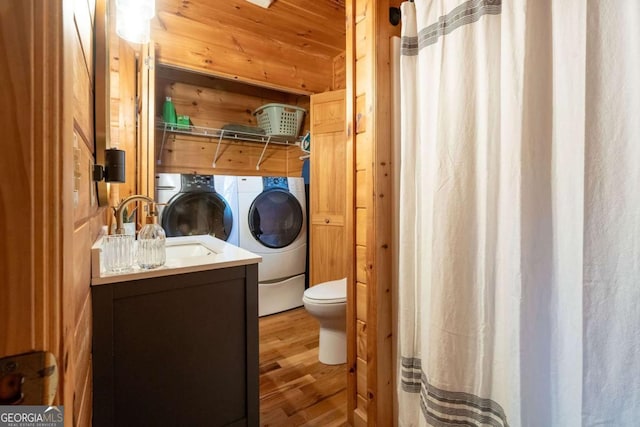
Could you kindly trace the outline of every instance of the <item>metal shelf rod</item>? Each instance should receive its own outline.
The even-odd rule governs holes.
[[[260,169],[260,165],[262,161],[264,154],[269,144],[271,137],[269,137],[263,149],[259,159],[256,166],[256,170],[258,170]]]

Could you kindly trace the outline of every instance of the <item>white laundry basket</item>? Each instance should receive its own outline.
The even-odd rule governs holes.
[[[258,126],[264,130],[266,135],[288,136],[297,137],[303,122],[306,111],[304,108],[290,105],[275,103],[272,103],[261,106],[252,113],[256,116]]]

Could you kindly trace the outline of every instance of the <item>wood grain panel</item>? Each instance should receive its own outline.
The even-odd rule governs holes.
[[[287,163],[285,172],[281,175],[293,177],[301,177],[303,168],[303,159],[300,158],[303,156],[308,156],[308,154],[302,152],[298,146],[292,146],[287,148]]]
[[[191,20],[211,26],[222,27],[229,31],[241,28],[249,32],[261,35],[272,43],[285,45],[292,49],[313,55],[334,56],[344,49],[344,4],[338,1],[326,0],[311,2],[303,0],[282,0],[274,3],[266,10],[239,0],[232,0],[224,2],[214,2],[203,0],[194,0],[177,5],[173,0],[159,0],[157,6],[158,10],[176,13]]]
[[[171,97],[176,109],[177,114],[188,115],[194,125],[216,128],[220,128],[226,124],[232,123],[250,126],[257,126],[257,122],[253,112],[259,107],[265,104],[280,101],[276,99],[261,98],[257,96],[233,92],[225,90],[201,87],[176,82],[165,87],[165,94]]]
[[[91,166],[94,162],[93,153],[94,149],[93,132],[94,125],[93,108],[94,93],[91,86],[93,65],[93,32],[95,1],[76,0],[75,23],[81,35],[83,62],[90,65],[80,73],[83,80],[80,85],[74,80],[74,97],[85,101],[89,106],[82,106],[73,110],[75,127],[79,134],[78,139],[84,139],[86,144],[79,143],[81,156],[80,181],[78,196],[79,203],[74,212],[75,223],[71,243],[73,250],[73,259],[69,260],[68,268],[72,271],[72,279],[65,284],[64,298],[65,304],[65,359],[68,365],[65,392],[66,405],[69,409],[72,425],[90,426],[91,422],[92,383],[91,372],[91,349],[92,327],[90,288],[91,265],[90,248],[104,222],[104,208],[100,209],[97,205],[95,190],[91,175]],[[80,61],[75,60],[74,75],[78,72],[77,65]],[[82,34],[89,30],[91,35]],[[79,52],[76,46],[75,53]]]
[[[368,270],[367,249],[366,247],[357,245],[356,248],[356,281],[363,283],[368,283]]]
[[[365,322],[358,320],[357,319],[356,324],[357,356],[361,358],[366,359],[367,351],[367,327]]]
[[[155,167],[158,172],[176,172],[185,173],[247,175],[288,176],[288,151],[286,146],[276,145],[270,145],[267,149],[260,164],[260,170],[255,170],[263,148],[261,144],[238,142],[222,142],[219,150],[216,168],[212,168],[217,142],[208,142],[203,138],[198,138],[182,136],[168,137],[162,152],[161,163]],[[160,149],[161,144],[157,141],[156,148]]]
[[[93,65],[93,25],[90,7],[87,0],[74,0],[74,20],[79,38],[83,55],[85,59],[85,66],[89,75]]]
[[[359,408],[364,412],[362,413],[366,413],[367,405],[368,407],[368,402],[366,398],[359,394],[357,396],[357,408]]]
[[[273,102],[293,104],[298,104],[292,101],[299,98],[305,99],[308,107],[309,99],[307,96],[297,95],[255,85],[251,85],[241,82],[233,80],[223,79],[211,75],[165,66],[158,64],[156,73],[158,96],[156,107],[157,111],[161,112],[164,96],[171,96],[171,89],[170,85],[174,83],[181,83],[192,86],[211,89],[221,92],[230,92],[242,95],[269,100]]]
[[[92,180],[92,166],[94,163],[93,156],[78,134],[74,132],[74,138],[77,134],[78,142],[77,140],[78,148],[77,154],[78,164],[74,165],[74,175],[76,168],[79,176],[75,178],[78,185],[77,198],[78,203],[73,212],[74,223],[77,228],[79,226],[96,213],[97,207],[97,202],[95,192],[95,186]],[[74,154],[74,162],[76,157]]]
[[[63,268],[64,256],[69,245],[72,219],[72,168],[67,167],[72,161],[72,145],[73,135],[71,118],[63,119],[61,106],[73,102],[71,80],[73,43],[64,46],[62,34],[63,5],[59,2],[25,1],[2,4],[0,12],[0,92],[6,105],[0,118],[4,139],[10,142],[11,149],[0,158],[0,167],[4,178],[0,186],[0,231],[3,237],[0,247],[0,280],[2,291],[0,302],[0,321],[3,331],[0,335],[0,355],[9,355],[35,350],[50,350],[61,365],[63,358],[63,296],[64,286],[71,274]],[[68,11],[64,24],[67,34],[75,34],[72,11]],[[61,381],[55,404],[65,401]]]
[[[111,207],[99,207],[95,215],[89,220],[90,226],[90,231],[91,241],[94,242],[103,232],[102,228],[106,223],[107,214],[113,216]]]
[[[75,324],[80,324],[83,320],[82,315],[85,314],[85,303],[90,292],[91,268],[90,262],[83,261],[76,264],[73,273],[73,282],[70,291],[71,299],[73,302],[73,316]],[[77,260],[82,260],[86,255],[90,253],[93,240],[91,238],[91,222],[85,222],[74,231],[73,240],[73,258]]]
[[[368,21],[364,19],[356,23],[355,28],[355,40],[356,46],[355,50],[356,54],[356,60],[360,60],[367,55],[367,43],[368,39],[367,34],[367,27]]]
[[[347,261],[343,256],[326,256],[344,252],[344,228],[337,226],[325,227],[327,226],[311,224],[310,243],[311,247],[310,254],[310,286],[331,280],[339,279],[345,277],[345,273]]]
[[[359,357],[357,359],[357,391],[359,395],[363,396],[367,396],[367,362]]]
[[[345,128],[345,91],[334,91],[313,97],[313,104],[314,110],[312,118],[312,123],[313,135],[317,137],[321,134],[330,133],[343,133]],[[343,138],[341,142],[344,142],[344,135],[339,135]]]
[[[354,20],[356,0],[345,0],[345,7],[346,46],[345,53],[345,69],[346,103],[345,110],[346,114],[347,152],[348,159],[351,169],[347,175],[347,187],[351,192],[347,211],[348,221],[354,228],[355,220],[355,169],[355,141],[355,117],[354,110],[355,72],[354,68],[355,56],[354,34],[355,36]],[[353,227],[347,235],[347,255],[350,263],[349,274],[350,278],[347,296],[347,361],[349,368],[349,373],[347,383],[347,397],[348,421],[352,426],[354,423],[354,412],[356,408],[357,384],[357,367],[356,330],[357,306],[357,284],[355,280],[355,263],[353,262],[355,254],[355,230]]]
[[[345,53],[343,52],[333,59],[333,85],[332,90],[346,89],[346,62]]]
[[[80,41],[76,32],[74,30],[73,57],[73,93],[74,97],[73,108],[73,115],[76,126],[76,130],[82,135],[82,139],[88,146],[93,153],[93,94],[91,82]]]
[[[371,5],[371,0],[355,0],[355,7],[353,20],[355,23],[359,23],[367,17],[369,13]]]
[[[195,73],[177,72],[171,71],[169,79],[164,72],[157,82],[157,101],[156,110],[161,112],[166,96],[171,96],[178,114],[188,115],[193,125],[218,128],[230,123],[257,126],[257,121],[253,113],[258,107],[270,103],[282,103],[304,108],[306,112],[299,134],[304,135],[310,128],[309,114],[310,108],[308,96],[295,95],[238,83],[210,77],[200,76]]]
[[[367,417],[365,410],[361,409],[356,409],[354,412],[354,421],[353,423],[354,427],[366,427],[368,426]]]
[[[356,133],[358,134],[366,132],[367,121],[366,98],[366,93],[356,97]],[[362,137],[358,137],[358,142],[356,146],[356,150],[357,154],[356,158],[358,158],[361,150],[360,143],[360,139],[364,139]]]
[[[356,319],[366,323],[367,319],[367,285],[364,283],[356,283]]]
[[[83,399],[90,399],[91,391],[87,387],[91,370],[91,349],[92,329],[91,300],[88,291],[84,300],[76,300],[77,305],[81,307],[81,315],[78,320],[74,336],[75,347],[73,365],[75,381],[76,398],[73,405],[74,419],[78,420],[81,416],[84,404]],[[84,410],[89,409],[84,406]],[[84,393],[90,393],[85,396]]]
[[[352,169],[345,132],[345,91],[341,90],[312,96],[311,102],[312,146],[310,170],[310,221],[312,225],[310,237],[310,263],[311,283],[316,284],[328,280],[349,277],[348,264],[349,255],[347,237],[353,230],[346,213],[350,208],[351,193],[349,186],[349,176]]]
[[[366,55],[356,61],[356,76],[355,88],[356,97],[367,93],[370,89],[371,80],[372,76],[373,60],[371,55]]]
[[[392,352],[393,340],[392,313],[392,255],[391,251],[392,233],[392,181],[393,172],[391,168],[391,116],[390,53],[390,37],[397,33],[397,29],[391,26],[388,20],[388,4],[377,3],[373,22],[375,41],[371,47],[375,70],[371,77],[375,95],[374,99],[375,135],[372,147],[372,170],[371,183],[373,191],[373,209],[370,216],[368,235],[373,239],[368,256],[373,265],[371,285],[369,289],[371,298],[368,302],[368,325],[371,329],[368,344],[369,358],[367,359],[370,364],[368,376],[369,386],[375,391],[369,397],[368,415],[375,417],[376,423],[390,425],[394,420],[392,403],[394,394],[393,379],[394,356]]]
[[[35,162],[31,139],[35,137],[29,121],[40,118],[27,100],[31,99],[31,76],[34,72],[33,57],[27,53],[34,42],[30,31],[33,27],[32,18],[34,3],[25,1],[13,6],[6,5],[0,9],[0,89],[4,101],[8,106],[26,104],[20,114],[25,116],[20,120],[17,108],[6,108],[0,116],[0,123],[4,129],[3,138],[12,143],[8,155],[0,157],[3,177],[0,194],[0,206],[2,217],[0,228],[3,238],[0,244],[0,275],[4,297],[0,299],[0,322],[3,326],[3,332],[0,336],[0,354],[5,355],[15,354],[32,350],[35,346],[33,329],[43,326],[34,324],[34,299],[35,295],[31,259],[34,243],[24,238],[24,233],[33,227],[30,215],[34,208],[31,170]],[[41,123],[36,123],[40,131],[44,130]]]
[[[126,171],[125,182],[118,185],[118,199],[123,199],[131,195],[140,193],[137,187],[137,175],[139,171],[137,164],[137,122],[138,116],[136,100],[137,94],[137,81],[136,58],[137,52],[124,40],[116,36],[111,39],[110,51],[111,87],[110,147],[114,147],[125,151]],[[116,31],[112,26],[112,31]]]
[[[339,226],[345,226],[345,212],[347,200],[345,184],[347,171],[345,161],[345,155],[344,134],[314,134],[311,170],[311,192],[310,196],[312,217],[311,218],[312,223]]]
[[[157,15],[160,24],[153,27],[153,37],[157,44],[157,60],[162,63],[215,75],[302,94],[316,93],[326,91],[331,87],[333,78],[333,57],[321,57],[305,54],[282,45],[272,43],[260,35],[253,34],[237,28],[232,31],[218,26],[209,26],[169,13],[159,11]]]
[[[137,88],[139,108],[137,118],[139,125],[137,136],[137,143],[136,152],[138,173],[136,177],[137,181],[137,189],[140,194],[155,198],[155,178],[156,152],[155,148],[156,138],[156,111],[160,111],[156,105],[156,76],[157,65],[155,60],[154,43],[141,46],[139,54],[141,59],[137,63]]]
[[[363,133],[356,136],[356,168],[358,171],[365,170],[372,170],[372,137],[371,133]]]
[[[366,170],[360,170],[356,172],[356,189],[355,187],[356,195],[356,208],[367,208],[369,204],[371,190],[368,186],[367,180],[368,178],[368,174]]]
[[[357,208],[356,211],[356,222],[355,226],[356,230],[356,236],[355,241],[356,245],[366,246],[367,240],[366,234],[367,228],[367,210],[364,208]]]

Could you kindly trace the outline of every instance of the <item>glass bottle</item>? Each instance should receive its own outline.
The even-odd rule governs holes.
[[[166,258],[166,249],[165,251],[166,236],[165,232],[161,226],[157,224],[157,214],[155,204],[151,203],[149,207],[149,213],[146,218],[146,225],[142,227],[138,235],[138,242],[137,263],[143,269],[151,269],[159,267],[165,264]]]

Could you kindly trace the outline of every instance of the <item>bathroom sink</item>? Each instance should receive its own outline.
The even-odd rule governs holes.
[[[92,258],[92,286],[120,282],[124,282],[136,280],[220,269],[246,265],[252,263],[257,263],[261,261],[261,257],[209,235],[196,235],[192,236],[167,237],[165,243],[166,262],[161,268],[145,269],[139,267],[135,260],[131,268],[124,271],[107,271],[104,265],[104,235],[97,239],[94,243],[91,250]],[[138,243],[134,242],[134,252]]]
[[[193,257],[214,256],[218,253],[198,242],[183,242],[179,243],[178,242],[166,245],[166,259],[186,258]]]

